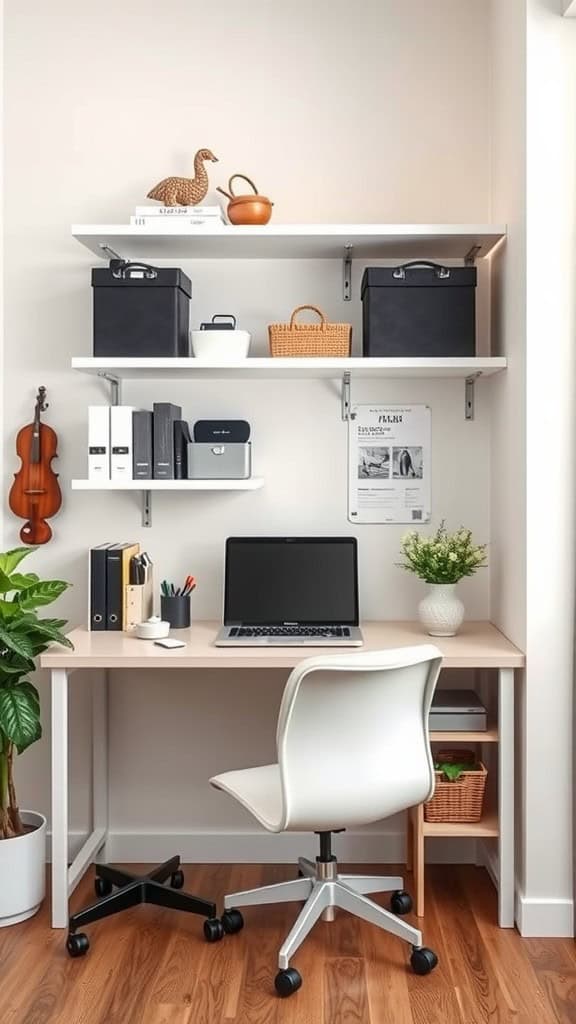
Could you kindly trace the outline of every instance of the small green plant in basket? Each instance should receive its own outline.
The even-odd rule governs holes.
[[[434,770],[442,772],[446,781],[453,782],[457,781],[461,776],[463,772],[470,771],[477,771],[481,768],[478,763],[469,761],[456,762],[450,761],[440,761],[434,763]]]
[[[431,591],[419,606],[420,619],[431,636],[452,636],[456,634],[464,618],[464,606],[454,592],[454,586],[463,578],[472,575],[487,564],[486,555],[487,545],[474,543],[470,529],[462,527],[450,534],[443,520],[433,536],[424,536],[414,530],[402,537],[401,548],[404,560],[400,565],[430,585]]]

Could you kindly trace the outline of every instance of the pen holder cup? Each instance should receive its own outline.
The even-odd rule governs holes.
[[[169,596],[161,595],[161,619],[169,622],[171,628],[178,629],[186,628],[190,627],[191,619],[191,604],[190,595],[181,596]]]

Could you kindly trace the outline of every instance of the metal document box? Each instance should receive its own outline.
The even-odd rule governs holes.
[[[193,442],[188,445],[188,479],[248,479],[251,475],[251,443],[214,444]]]
[[[429,732],[440,731],[487,731],[487,713],[486,709],[475,692],[470,690],[452,690],[440,689],[435,692],[429,716]]]

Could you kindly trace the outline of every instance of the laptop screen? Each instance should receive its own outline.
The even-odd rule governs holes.
[[[358,625],[357,543],[355,538],[297,538],[228,538],[226,549],[226,568],[224,621],[226,625],[247,624],[251,625],[320,624]]]

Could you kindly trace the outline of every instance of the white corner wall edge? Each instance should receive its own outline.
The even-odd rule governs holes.
[[[525,897],[522,891],[517,885],[516,910],[516,922],[518,930],[521,936],[527,938],[572,938],[574,934],[574,903],[572,899],[551,897],[529,898]]]
[[[228,830],[216,832],[117,832],[113,830],[109,833],[106,849],[107,861],[113,863],[161,863],[178,852],[184,865],[189,864],[255,863],[260,864],[296,864],[299,856],[315,857],[317,853],[317,841],[314,835],[306,833],[271,834],[264,832],[236,832]],[[336,837],[335,851],[340,863],[395,865],[405,863],[405,831],[389,832],[352,832]],[[427,847],[427,863],[477,864],[477,844],[475,840],[464,838],[450,838],[445,840],[438,838]],[[72,860],[88,837],[88,833],[81,830],[70,830],[70,856]],[[47,863],[51,860],[50,831],[47,837]]]
[[[562,0],[563,13],[564,17],[576,17],[576,0]]]

